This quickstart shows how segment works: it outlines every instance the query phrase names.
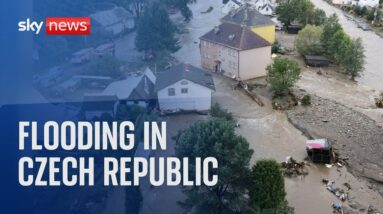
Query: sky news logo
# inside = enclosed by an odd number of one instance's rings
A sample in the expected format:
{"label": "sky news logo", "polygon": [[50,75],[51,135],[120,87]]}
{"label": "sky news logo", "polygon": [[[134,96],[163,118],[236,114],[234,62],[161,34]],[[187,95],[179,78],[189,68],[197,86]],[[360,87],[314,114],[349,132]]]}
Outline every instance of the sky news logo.
{"label": "sky news logo", "polygon": [[[45,23],[45,33],[48,35],[89,35],[91,26],[90,25],[90,17],[47,17]],[[41,33],[41,31],[44,25],[44,21],[38,22],[39,21],[34,21],[28,18],[24,21],[18,22],[18,31],[23,32],[34,32],[36,35]]]}

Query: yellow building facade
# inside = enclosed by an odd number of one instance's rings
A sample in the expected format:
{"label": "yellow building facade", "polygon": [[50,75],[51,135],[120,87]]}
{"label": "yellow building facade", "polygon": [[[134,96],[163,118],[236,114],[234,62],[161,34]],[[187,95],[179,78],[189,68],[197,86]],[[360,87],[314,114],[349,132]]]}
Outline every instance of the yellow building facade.
{"label": "yellow building facade", "polygon": [[260,26],[252,27],[251,29],[252,31],[260,36],[266,40],[271,44],[273,44],[275,41],[275,25],[269,25],[267,26]]}
{"label": "yellow building facade", "polygon": [[259,13],[256,9],[244,6],[223,17],[221,20],[223,22],[235,24],[242,26],[245,26],[250,29],[255,33],[260,36],[271,44],[275,43],[275,23],[268,17]]}

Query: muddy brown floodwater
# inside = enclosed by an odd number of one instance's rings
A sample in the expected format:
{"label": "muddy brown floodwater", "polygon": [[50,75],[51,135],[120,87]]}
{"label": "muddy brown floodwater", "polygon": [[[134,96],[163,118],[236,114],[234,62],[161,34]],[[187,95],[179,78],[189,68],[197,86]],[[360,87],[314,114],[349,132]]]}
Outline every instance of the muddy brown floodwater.
{"label": "muddy brown floodwater", "polygon": [[[263,89],[257,89],[257,92],[265,104],[264,108],[259,106],[242,92],[238,90],[232,90],[231,86],[234,82],[223,77],[214,75],[216,90],[213,101],[220,103],[222,107],[228,109],[235,117],[240,125],[237,132],[248,140],[251,147],[255,151],[251,162],[254,164],[256,160],[264,158],[271,158],[281,162],[285,160],[287,156],[291,156],[298,160],[303,160],[306,156],[305,143],[307,138],[288,121],[285,113],[273,110],[269,100],[270,92],[267,88]],[[331,203],[340,201],[328,191],[322,181],[323,178],[335,181],[335,186],[344,189],[343,183],[348,182],[352,187],[349,193],[351,201],[356,201],[366,207],[371,204],[379,209],[383,210],[383,199],[378,193],[373,190],[368,188],[365,181],[357,178],[347,171],[345,167],[340,168],[334,167],[329,169],[322,165],[311,164],[309,167],[309,173],[306,177],[289,178],[285,178],[288,203],[295,208],[296,214],[303,214],[307,213],[320,214],[332,213]]]}
{"label": "muddy brown floodwater", "polygon": [[[213,96],[213,102],[217,102],[234,114],[240,125],[237,132],[246,138],[254,152],[252,163],[261,158],[272,158],[283,162],[287,156],[291,156],[298,160],[302,160],[306,156],[305,145],[306,137],[289,122],[285,113],[271,109],[270,92],[266,89],[256,90],[267,105],[260,107],[248,97],[238,90],[232,90],[232,81],[222,77],[214,75],[216,90]],[[309,166],[309,174],[304,177],[285,179],[287,196],[290,205],[294,207],[297,214],[323,214],[332,213],[331,202],[340,202],[335,196],[326,190],[326,186],[322,182],[322,177],[335,181],[335,186],[343,188],[343,182],[348,182],[353,187],[350,191],[350,199],[367,206],[371,204],[383,211],[383,198],[376,192],[368,188],[366,182],[357,178],[348,172],[345,167],[341,168],[333,167],[329,169],[321,165],[313,165]],[[340,99],[339,103],[350,104],[354,108],[378,120],[382,118],[379,114],[379,110],[373,108],[372,103],[373,98],[379,89],[383,89],[383,85],[380,85],[383,80],[379,67],[376,63],[380,63],[380,67],[383,68],[383,61],[379,62],[379,58],[373,54],[379,55],[379,49],[373,47],[372,51],[367,49],[375,42],[383,41],[369,32],[368,37],[372,37],[371,41],[363,41],[366,46],[367,63],[365,75],[358,79],[360,84],[345,80],[344,76],[317,75],[315,69],[306,69],[298,85],[308,91],[330,99]],[[187,62],[200,68],[199,37],[220,23],[219,19],[225,14],[221,13],[221,1],[216,0],[199,1],[191,6],[194,16],[190,23],[183,26],[188,32],[180,36],[182,47],[174,56],[181,62]],[[183,20],[180,16],[173,16],[172,19],[179,23]],[[213,11],[206,14],[200,13],[206,11],[209,6],[213,6]],[[361,32],[354,25],[352,29],[361,34],[367,33]],[[340,16],[342,24],[346,21]],[[378,46],[383,46],[381,42]]]}

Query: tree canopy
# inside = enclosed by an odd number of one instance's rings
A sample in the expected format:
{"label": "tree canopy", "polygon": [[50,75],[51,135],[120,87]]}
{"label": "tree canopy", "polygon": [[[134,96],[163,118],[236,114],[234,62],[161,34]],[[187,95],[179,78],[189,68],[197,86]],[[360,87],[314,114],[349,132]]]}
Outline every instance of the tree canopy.
{"label": "tree canopy", "polygon": [[142,16],[140,18],[138,23],[137,34],[135,41],[136,48],[140,51],[145,51],[145,53],[151,53],[155,54],[162,51],[176,52],[179,48],[178,41],[175,36],[177,29],[170,19],[165,6],[159,2],[154,2],[147,5]]}
{"label": "tree canopy", "polygon": [[319,55],[323,53],[323,48],[321,43],[321,39],[322,33],[323,32],[322,27],[318,26],[310,25],[306,25],[298,34],[295,39],[294,43],[297,50],[301,55]]}
{"label": "tree canopy", "polygon": [[283,58],[276,58],[273,63],[267,67],[268,74],[267,78],[270,85],[274,92],[275,96],[283,96],[287,94],[290,87],[292,87],[296,81],[300,78],[301,69],[298,64],[298,63],[292,60],[287,59]]}
{"label": "tree canopy", "polygon": [[251,202],[253,207],[257,210],[285,210],[285,199],[286,193],[284,187],[284,178],[282,174],[281,168],[279,163],[274,160],[260,160],[255,163],[257,164],[253,166],[251,175],[253,183],[249,193]]}
{"label": "tree canopy", "polygon": [[297,22],[303,25],[309,24],[316,25],[321,25],[326,19],[326,15],[324,11],[320,9],[315,9],[314,5],[308,0],[282,0],[279,4],[276,9],[276,13],[280,21],[286,25],[290,25],[294,22]]}
{"label": "tree canopy", "polygon": [[335,34],[337,31],[342,30],[343,30],[339,22],[338,18],[336,14],[332,14],[323,25],[323,31],[321,39],[322,44],[328,56],[332,56],[333,55],[332,51],[334,51],[330,48],[331,44],[331,39]]}
{"label": "tree canopy", "polygon": [[365,58],[364,52],[364,48],[362,44],[362,39],[358,38],[353,40],[352,41],[345,50],[344,57],[341,61],[346,71],[351,77],[352,81],[353,80],[364,70]]}
{"label": "tree canopy", "polygon": [[[197,122],[181,133],[178,139],[175,150],[178,157],[189,157],[191,161],[196,157],[216,157],[218,161],[219,166],[217,170],[212,172],[217,174],[219,179],[217,185],[210,187],[202,185],[183,189],[188,198],[181,204],[193,213],[232,213],[236,211],[246,212],[244,211],[248,206],[244,194],[249,183],[248,179],[250,174],[250,169],[249,162],[253,153],[246,139],[236,134],[232,122],[221,118],[213,118],[205,122]],[[191,162],[189,165],[190,174],[194,174],[195,167],[195,163]]]}

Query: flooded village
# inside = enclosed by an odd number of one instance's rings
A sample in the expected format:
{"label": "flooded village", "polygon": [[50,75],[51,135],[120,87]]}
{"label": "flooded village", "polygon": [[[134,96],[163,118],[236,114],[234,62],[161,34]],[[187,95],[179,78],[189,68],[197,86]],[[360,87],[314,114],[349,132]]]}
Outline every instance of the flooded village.
{"label": "flooded village", "polygon": [[[265,0],[231,0],[223,2],[219,0],[196,0],[187,5],[193,15],[187,22],[181,11],[172,7],[167,8],[170,19],[177,28],[177,50],[158,61],[152,60],[155,54],[137,48],[137,31],[134,27],[133,15],[120,7],[90,15],[99,26],[118,35],[105,42],[78,50],[67,56],[65,61],[33,76],[35,86],[50,102],[70,102],[74,106],[65,106],[67,112],[80,115],[79,120],[87,120],[117,118],[121,114],[118,105],[134,105],[151,111],[144,117],[133,118],[137,121],[154,116],[168,123],[168,150],[152,152],[152,157],[174,156],[179,133],[199,121],[207,121],[210,117],[210,109],[216,104],[231,114],[235,123],[235,133],[246,139],[253,152],[250,161],[251,166],[264,159],[272,159],[285,166],[292,166],[293,172],[283,174],[287,202],[296,214],[359,213],[377,214],[383,212],[383,108],[377,104],[383,90],[383,38],[373,31],[365,31],[341,9],[323,0],[311,0],[315,8],[325,11],[324,18],[336,13],[341,29],[352,38],[360,37],[364,48],[365,62],[363,72],[352,80],[343,67],[331,59],[326,66],[311,66],[297,50],[296,38],[301,34],[288,32],[276,13],[279,1]],[[140,213],[192,213],[180,206],[179,202],[186,199],[181,187],[153,187],[145,184],[141,189],[143,201]],[[270,66],[279,59],[286,59],[297,65],[300,70],[296,83],[289,88],[287,98],[276,98],[273,88],[270,84]],[[106,193],[100,213],[126,213],[124,187],[115,187]],[[325,163],[314,163],[307,153],[309,140],[319,140],[328,139],[332,148],[332,160]],[[309,101],[305,105],[304,96],[309,96]]]}

